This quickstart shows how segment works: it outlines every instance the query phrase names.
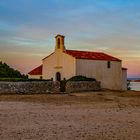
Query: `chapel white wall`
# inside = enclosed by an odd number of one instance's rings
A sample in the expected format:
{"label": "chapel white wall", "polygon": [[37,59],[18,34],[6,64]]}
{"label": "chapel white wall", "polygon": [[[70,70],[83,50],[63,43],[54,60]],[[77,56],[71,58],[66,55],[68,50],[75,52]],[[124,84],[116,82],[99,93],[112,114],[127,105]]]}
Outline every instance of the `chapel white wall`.
{"label": "chapel white wall", "polygon": [[76,62],[75,58],[65,53],[61,50],[57,49],[54,53],[45,59],[43,61],[43,79],[49,79],[53,78],[53,80],[56,80],[56,73],[59,72],[60,72],[62,81],[65,77],[65,79],[69,79],[70,78],[76,74]]}
{"label": "chapel white wall", "polygon": [[110,61],[111,65],[111,67],[109,68],[107,68],[107,61],[97,60],[78,59],[76,61],[76,75],[82,75],[84,76],[96,78],[96,80],[101,82],[101,88],[103,88],[115,90],[122,90],[122,75],[121,62],[115,61]]}
{"label": "chapel white wall", "polygon": [[127,90],[127,70],[122,70],[122,90]]}

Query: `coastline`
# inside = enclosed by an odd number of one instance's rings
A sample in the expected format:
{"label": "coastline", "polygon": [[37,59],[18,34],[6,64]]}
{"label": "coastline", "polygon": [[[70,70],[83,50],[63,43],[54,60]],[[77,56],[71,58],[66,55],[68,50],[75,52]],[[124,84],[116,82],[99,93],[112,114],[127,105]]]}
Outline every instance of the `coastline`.
{"label": "coastline", "polygon": [[131,81],[130,84],[130,86],[131,90],[140,91],[140,82],[136,81],[137,82],[133,81],[135,82]]}

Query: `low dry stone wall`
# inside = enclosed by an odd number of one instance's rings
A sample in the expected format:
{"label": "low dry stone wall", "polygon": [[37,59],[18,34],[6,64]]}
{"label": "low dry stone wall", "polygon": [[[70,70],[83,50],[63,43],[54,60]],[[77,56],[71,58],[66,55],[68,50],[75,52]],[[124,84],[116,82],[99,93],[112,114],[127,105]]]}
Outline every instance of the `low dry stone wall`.
{"label": "low dry stone wall", "polygon": [[54,93],[59,92],[60,88],[60,84],[59,82],[47,81],[33,81],[31,82],[0,82],[0,94],[5,93],[23,93],[32,94],[36,93],[34,94],[45,93],[52,93],[52,92]]}
{"label": "low dry stone wall", "polygon": [[[60,82],[48,81],[39,81],[21,82],[2,82],[1,80],[0,85],[0,94],[33,94],[50,93],[59,93],[60,91]],[[101,89],[100,84],[100,82],[90,81],[68,81],[65,88],[67,93],[72,92],[92,91],[96,91]]]}
{"label": "low dry stone wall", "polygon": [[90,91],[96,91],[101,89],[100,84],[100,82],[94,81],[70,81],[66,83],[66,92],[75,92]]}

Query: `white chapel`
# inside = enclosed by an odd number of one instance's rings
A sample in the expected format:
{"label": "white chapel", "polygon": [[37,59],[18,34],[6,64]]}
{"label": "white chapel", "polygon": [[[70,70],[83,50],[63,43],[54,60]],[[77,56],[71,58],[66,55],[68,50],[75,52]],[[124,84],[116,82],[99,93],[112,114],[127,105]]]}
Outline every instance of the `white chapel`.
{"label": "white chapel", "polygon": [[34,69],[28,73],[29,78],[35,78],[52,79],[55,81],[59,81],[64,79],[68,79],[74,76],[80,75],[85,76],[91,78],[95,78],[96,80],[101,82],[101,88],[116,90],[126,90],[127,88],[127,70],[126,68],[122,68],[122,60],[104,53],[102,52],[79,51],[75,50],[67,50],[65,46],[65,37],[62,35],[58,35],[55,37],[56,41],[55,51],[43,59],[42,60],[42,65]]}

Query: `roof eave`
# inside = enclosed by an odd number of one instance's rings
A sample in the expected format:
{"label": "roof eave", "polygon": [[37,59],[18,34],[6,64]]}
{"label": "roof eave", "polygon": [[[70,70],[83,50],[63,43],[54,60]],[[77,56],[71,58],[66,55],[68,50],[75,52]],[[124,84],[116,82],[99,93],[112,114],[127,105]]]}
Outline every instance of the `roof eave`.
{"label": "roof eave", "polygon": [[44,60],[52,55],[54,52],[44,58],[41,60]]}
{"label": "roof eave", "polygon": [[93,60],[106,61],[114,61],[121,62],[123,61],[119,59],[117,60],[111,60],[99,59],[94,59],[82,58],[74,57],[73,55],[74,58],[79,59],[80,59]]}

